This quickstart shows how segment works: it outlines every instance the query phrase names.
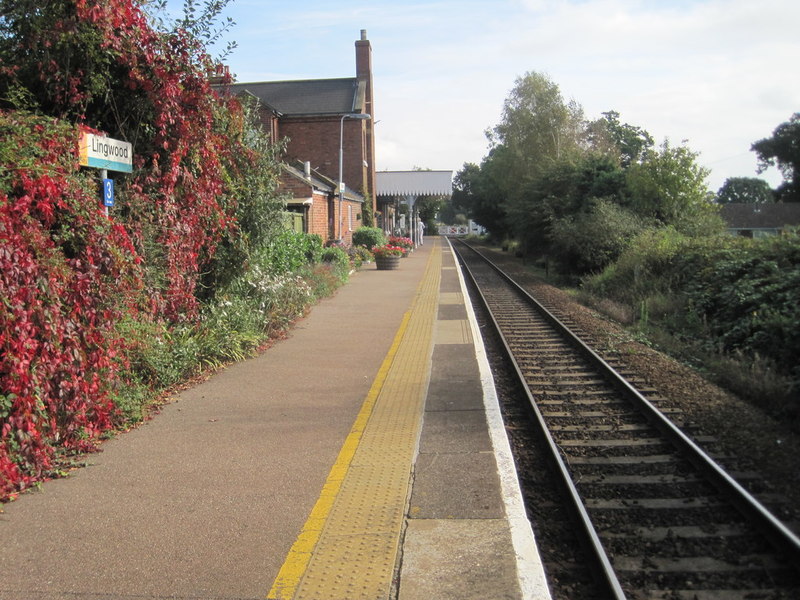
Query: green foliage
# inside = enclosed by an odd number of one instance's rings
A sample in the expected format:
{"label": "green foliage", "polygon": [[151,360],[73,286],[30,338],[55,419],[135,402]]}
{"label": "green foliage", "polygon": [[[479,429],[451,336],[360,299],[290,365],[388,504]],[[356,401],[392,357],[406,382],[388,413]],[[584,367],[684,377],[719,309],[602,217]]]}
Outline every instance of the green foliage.
{"label": "green foliage", "polygon": [[360,267],[362,264],[372,262],[373,258],[374,258],[372,252],[364,246],[353,246],[353,255],[351,259],[356,267]]}
{"label": "green foliage", "polygon": [[372,198],[369,193],[364,193],[364,202],[362,206],[361,219],[362,225],[365,227],[373,227],[375,222],[374,208]]}
{"label": "green foliage", "polygon": [[299,271],[308,264],[320,261],[323,253],[321,238],[317,235],[312,235],[286,230],[282,230],[254,253],[251,258],[253,265],[250,269],[259,269],[271,275],[282,275]]}
{"label": "green foliage", "polygon": [[[212,298],[218,290],[225,287],[255,255],[275,248],[275,254],[295,248],[285,233],[280,218],[285,203],[277,193],[279,167],[278,158],[280,147],[273,144],[270,138],[261,125],[255,100],[244,97],[241,113],[230,112],[222,106],[216,107],[215,116],[217,130],[233,143],[238,143],[245,151],[231,154],[227,158],[223,175],[227,184],[226,202],[230,204],[234,213],[234,225],[225,230],[214,254],[205,266],[199,293],[200,297],[205,300]],[[295,260],[294,267],[287,266],[282,268],[291,270],[302,263]],[[276,264],[282,259],[275,257]]]}
{"label": "green foliage", "polygon": [[626,180],[629,196],[629,206],[644,219],[651,219],[663,225],[672,225],[680,230],[691,225],[692,221],[706,214],[712,213],[716,210],[710,199],[705,181],[709,171],[696,163],[698,155],[685,146],[671,147],[666,139],[657,151],[648,151],[643,162],[632,165],[626,172]]}
{"label": "green foliage", "polygon": [[669,228],[647,230],[637,238],[615,263],[606,268],[604,272],[585,281],[586,291],[620,301],[641,309],[648,319],[655,319],[670,332],[692,342],[706,352],[740,357],[754,364],[766,365],[791,383],[784,389],[788,404],[783,407],[796,414],[800,407],[800,367],[797,362],[800,351],[800,305],[797,301],[797,291],[800,287],[800,236],[790,235],[752,240],[730,237],[688,238]]}
{"label": "green foliage", "polygon": [[750,177],[732,177],[727,179],[717,193],[716,201],[720,204],[737,203],[760,204],[775,202],[775,194],[767,182],[762,179]]}
{"label": "green foliage", "polygon": [[[497,145],[505,145],[514,158],[514,174],[518,177],[535,175],[552,161],[562,160],[577,153],[580,147],[583,134],[583,110],[575,101],[565,102],[558,86],[544,73],[530,72],[515,80],[515,85],[504,103],[501,122],[496,126],[490,139]],[[507,185],[513,185],[514,181],[509,181]]]}
{"label": "green foliage", "polygon": [[583,280],[585,289],[593,294],[635,306],[649,297],[655,295],[675,292],[678,281],[678,275],[673,269],[676,260],[684,251],[689,242],[688,238],[671,227],[644,229],[635,237],[615,262],[606,267],[603,272]]}
{"label": "green foliage", "polygon": [[794,113],[790,120],[779,125],[774,131],[772,137],[760,140],[752,144],[751,149],[757,153],[760,173],[773,166],[778,167],[784,179],[784,183],[776,189],[776,196],[779,200],[789,202],[800,202],[800,113]]}
{"label": "green foliage", "polygon": [[321,259],[323,263],[326,263],[334,274],[343,281],[347,281],[351,267],[350,259],[347,253],[344,249],[337,246],[332,246],[323,249]]}
{"label": "green foliage", "polygon": [[702,315],[708,326],[708,332],[726,352],[739,351],[771,358],[785,371],[794,369],[800,378],[797,358],[800,354],[800,304],[797,300],[797,291],[800,287],[800,236],[778,236],[758,240],[744,240],[736,238],[726,244],[709,247],[695,246],[682,258],[681,271],[686,283],[685,290],[691,307]]}
{"label": "green foliage", "polygon": [[621,253],[642,228],[642,221],[629,211],[615,203],[602,199],[597,199],[590,210],[555,220],[550,235],[550,254],[561,266],[562,273],[583,274],[599,271],[618,258]]}
{"label": "green foliage", "polygon": [[502,155],[505,149],[501,146],[492,149],[480,166],[470,163],[465,163],[462,169],[455,175],[451,202],[455,209],[467,212],[474,221],[485,227],[497,237],[502,237],[508,229],[505,209],[502,204],[504,196],[498,181],[493,174],[502,172],[502,168],[497,168],[498,163],[502,162]]}
{"label": "green foliage", "polygon": [[602,113],[604,117],[588,124],[588,136],[593,148],[607,154],[611,157],[623,168],[627,168],[632,164],[640,162],[645,158],[647,151],[653,147],[654,141],[651,135],[640,127],[627,124],[621,124],[619,120],[620,114],[614,110]]}
{"label": "green foliage", "polygon": [[352,243],[356,246],[363,246],[371,250],[374,246],[378,246],[386,244],[386,237],[382,229],[377,227],[365,227],[360,227],[353,232],[352,239]]}

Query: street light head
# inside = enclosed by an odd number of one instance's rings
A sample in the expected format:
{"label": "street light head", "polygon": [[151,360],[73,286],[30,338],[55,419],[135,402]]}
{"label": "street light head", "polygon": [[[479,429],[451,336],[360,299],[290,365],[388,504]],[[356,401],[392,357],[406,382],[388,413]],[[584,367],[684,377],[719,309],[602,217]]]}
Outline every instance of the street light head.
{"label": "street light head", "polygon": [[343,115],[343,118],[352,119],[364,120],[368,120],[372,118],[370,114],[362,113],[350,113],[348,114]]}

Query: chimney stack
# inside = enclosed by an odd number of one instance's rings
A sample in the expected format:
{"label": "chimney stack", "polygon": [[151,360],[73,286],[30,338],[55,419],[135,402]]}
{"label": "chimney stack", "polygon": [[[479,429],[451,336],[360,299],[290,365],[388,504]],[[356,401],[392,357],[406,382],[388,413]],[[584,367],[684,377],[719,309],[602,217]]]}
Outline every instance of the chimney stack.
{"label": "chimney stack", "polygon": [[371,115],[371,119],[364,122],[366,134],[366,154],[365,158],[369,166],[366,170],[367,186],[366,193],[372,196],[373,204],[375,200],[375,173],[374,126],[376,119],[373,97],[372,54],[372,48],[367,36],[367,31],[363,28],[360,32],[360,39],[355,42],[356,56],[356,74],[358,81],[364,83],[365,95],[363,113]]}

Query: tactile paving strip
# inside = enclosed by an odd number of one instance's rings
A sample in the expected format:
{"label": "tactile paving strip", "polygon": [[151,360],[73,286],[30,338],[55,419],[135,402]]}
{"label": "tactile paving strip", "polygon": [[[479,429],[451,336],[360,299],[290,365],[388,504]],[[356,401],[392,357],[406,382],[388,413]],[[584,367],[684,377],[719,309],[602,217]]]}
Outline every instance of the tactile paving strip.
{"label": "tactile paving strip", "polygon": [[295,594],[295,600],[375,600],[389,597],[410,483],[410,476],[421,425],[432,345],[433,327],[437,306],[441,267],[441,248],[438,243],[432,252],[403,336],[360,441]]}

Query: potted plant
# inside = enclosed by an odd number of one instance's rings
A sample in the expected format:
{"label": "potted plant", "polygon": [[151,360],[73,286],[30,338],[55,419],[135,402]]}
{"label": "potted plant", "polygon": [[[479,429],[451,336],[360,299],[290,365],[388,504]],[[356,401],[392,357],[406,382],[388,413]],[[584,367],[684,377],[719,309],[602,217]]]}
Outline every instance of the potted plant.
{"label": "potted plant", "polygon": [[378,270],[388,270],[397,269],[399,266],[399,261],[403,254],[403,248],[386,244],[388,245],[377,246],[372,249],[372,252],[375,258],[376,266]]}
{"label": "potted plant", "polygon": [[390,236],[388,241],[389,245],[395,246],[401,248],[403,252],[402,256],[407,256],[414,248],[414,244],[412,240],[407,237],[395,236]]}

